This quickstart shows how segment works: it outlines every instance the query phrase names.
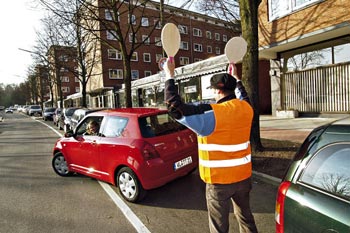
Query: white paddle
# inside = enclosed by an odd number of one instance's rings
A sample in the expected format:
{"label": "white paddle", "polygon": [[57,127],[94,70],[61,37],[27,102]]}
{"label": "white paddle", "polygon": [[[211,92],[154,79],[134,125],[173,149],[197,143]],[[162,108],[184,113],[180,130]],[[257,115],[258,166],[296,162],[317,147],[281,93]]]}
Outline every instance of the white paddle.
{"label": "white paddle", "polygon": [[237,62],[242,60],[247,51],[247,42],[241,37],[232,37],[227,43],[225,47],[225,54],[230,63],[237,63]]}
{"label": "white paddle", "polygon": [[180,43],[181,39],[180,33],[178,28],[175,24],[171,23],[167,23],[163,28],[161,34],[161,40],[163,48],[170,60],[172,61],[172,60],[177,53],[180,47]]}

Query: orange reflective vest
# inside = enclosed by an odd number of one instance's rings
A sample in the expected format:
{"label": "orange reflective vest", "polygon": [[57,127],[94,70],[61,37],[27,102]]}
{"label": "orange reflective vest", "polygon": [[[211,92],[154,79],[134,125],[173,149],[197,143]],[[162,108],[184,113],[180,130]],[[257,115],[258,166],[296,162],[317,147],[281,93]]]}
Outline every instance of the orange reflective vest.
{"label": "orange reflective vest", "polygon": [[216,184],[228,184],[237,182],[249,178],[252,173],[250,138],[250,133],[253,116],[253,110],[248,102],[235,99],[220,103],[211,105],[215,115],[216,125],[212,134],[204,137],[198,136],[199,164],[200,177],[205,183]]}

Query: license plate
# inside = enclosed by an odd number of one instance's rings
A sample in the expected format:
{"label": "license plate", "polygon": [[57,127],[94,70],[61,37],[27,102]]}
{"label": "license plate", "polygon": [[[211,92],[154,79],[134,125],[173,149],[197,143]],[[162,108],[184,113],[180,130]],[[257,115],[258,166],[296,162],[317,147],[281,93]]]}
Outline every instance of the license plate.
{"label": "license plate", "polygon": [[187,157],[179,161],[174,163],[174,170],[176,170],[192,163],[192,157],[190,156],[188,157]]}

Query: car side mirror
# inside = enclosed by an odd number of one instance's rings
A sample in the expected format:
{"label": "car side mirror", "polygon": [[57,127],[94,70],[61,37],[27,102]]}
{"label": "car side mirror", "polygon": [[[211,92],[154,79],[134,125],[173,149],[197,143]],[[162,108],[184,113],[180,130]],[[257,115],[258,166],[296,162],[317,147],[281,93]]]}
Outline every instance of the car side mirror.
{"label": "car side mirror", "polygon": [[68,130],[64,135],[64,137],[74,137],[74,131],[72,130]]}

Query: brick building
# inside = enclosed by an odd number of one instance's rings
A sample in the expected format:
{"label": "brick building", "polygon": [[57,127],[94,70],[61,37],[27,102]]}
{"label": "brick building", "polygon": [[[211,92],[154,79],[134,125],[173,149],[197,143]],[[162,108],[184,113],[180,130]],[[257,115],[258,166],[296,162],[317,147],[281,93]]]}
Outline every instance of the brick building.
{"label": "brick building", "polygon": [[[181,42],[180,49],[175,58],[176,66],[182,66],[223,54],[226,43],[231,37],[236,36],[230,27],[227,22],[211,17],[186,10],[166,5],[164,12],[164,24],[171,22],[177,25],[181,34]],[[158,2],[148,1],[146,7],[133,10],[130,14],[118,13],[118,22],[120,22],[122,33],[125,40],[126,47],[130,50],[130,44],[134,41],[136,44],[143,41],[142,45],[137,48],[131,56],[131,77],[133,81],[159,73],[158,60],[164,56],[161,43],[161,26],[159,17],[160,11]],[[98,50],[97,54],[101,57],[100,64],[97,64],[95,70],[89,80],[87,90],[90,97],[90,107],[107,107],[124,106],[123,98],[115,95],[125,82],[125,78],[123,62],[125,61],[121,54],[119,43],[116,39],[117,34],[112,28],[107,28],[106,25],[100,22],[98,28],[101,29],[100,34],[101,41],[98,42]],[[99,7],[99,15],[101,19],[110,20],[114,19],[112,11],[104,6],[102,0],[98,1]],[[118,10],[118,12],[127,12],[128,3],[123,3]],[[124,32],[130,28],[128,23],[139,31],[135,34]]]}
{"label": "brick building", "polygon": [[[63,107],[63,101],[69,96],[75,93],[80,93],[80,83],[77,77],[77,63],[76,59],[77,55],[76,47],[59,46],[55,45],[50,47],[48,53],[48,57],[50,69],[49,78],[52,85],[52,94],[53,102],[56,107]],[[79,103],[74,104],[72,100],[65,102],[65,107],[75,105],[79,105]]]}
{"label": "brick building", "polygon": [[345,0],[314,0],[306,1],[288,0],[284,1],[274,0],[262,0],[259,9],[259,38],[260,54],[271,59],[270,74],[271,84],[272,114],[279,110],[296,110],[303,114],[342,113],[348,113],[350,109],[350,52],[350,16],[349,12],[350,2]]}

